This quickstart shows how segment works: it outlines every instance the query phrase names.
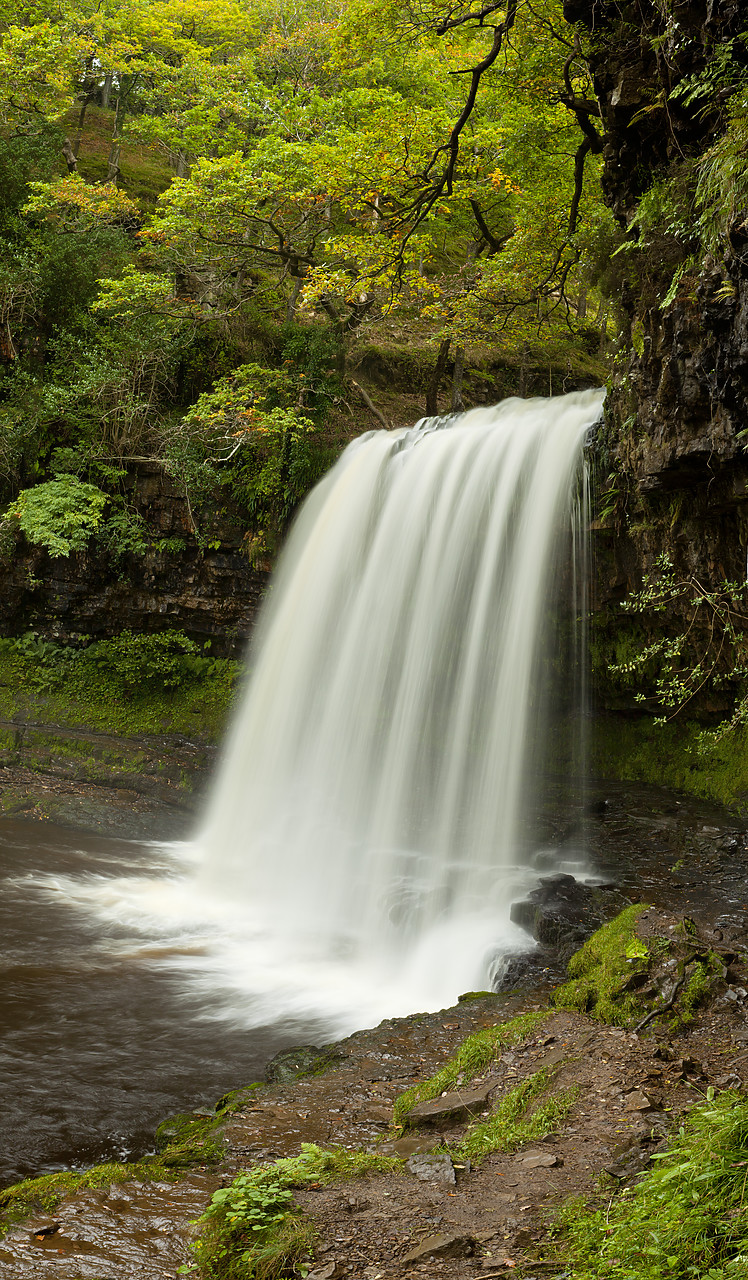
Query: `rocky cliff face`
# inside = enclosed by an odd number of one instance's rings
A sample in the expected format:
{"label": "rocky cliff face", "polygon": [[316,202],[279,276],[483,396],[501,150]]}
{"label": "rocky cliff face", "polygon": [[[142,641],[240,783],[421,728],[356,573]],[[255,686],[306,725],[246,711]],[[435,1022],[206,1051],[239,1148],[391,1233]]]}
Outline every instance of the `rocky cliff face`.
{"label": "rocky cliff face", "polygon": [[[604,193],[618,223],[639,246],[619,254],[624,338],[613,376],[606,428],[599,440],[601,483],[610,489],[609,515],[598,528],[598,609],[605,613],[611,639],[610,610],[625,592],[636,586],[664,550],[672,559],[679,574],[712,586],[725,579],[745,580],[748,539],[748,468],[742,435],[748,425],[748,230],[742,213],[735,217],[717,247],[704,250],[692,197],[698,160],[728,127],[728,86],[744,74],[748,51],[737,37],[745,26],[745,7],[736,0],[709,0],[705,3],[608,3],[602,0],[565,0],[566,17],[587,27],[592,45],[591,68],[601,113]],[[678,184],[683,186],[679,226],[673,230],[675,215],[653,218],[643,234],[637,208],[645,192],[663,190],[677,203]]]}
{"label": "rocky cliff face", "polygon": [[156,464],[139,464],[128,476],[129,504],[144,517],[155,547],[144,556],[126,555],[120,561],[94,550],[52,559],[44,549],[20,542],[2,568],[3,591],[0,595],[0,635],[16,635],[32,629],[64,643],[82,634],[102,639],[128,628],[142,633],[170,628],[181,629],[197,641],[210,640],[213,656],[241,656],[267,579],[268,571],[252,567],[243,544],[241,528],[230,512],[217,509],[203,513],[210,544],[201,552],[193,535],[189,509],[180,488]]}

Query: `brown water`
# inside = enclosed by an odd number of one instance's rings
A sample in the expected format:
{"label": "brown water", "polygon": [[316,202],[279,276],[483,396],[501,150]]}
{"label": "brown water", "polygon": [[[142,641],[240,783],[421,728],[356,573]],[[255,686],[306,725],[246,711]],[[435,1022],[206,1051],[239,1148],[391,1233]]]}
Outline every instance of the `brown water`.
{"label": "brown water", "polygon": [[244,1030],[228,1019],[209,1020],[211,997],[186,990],[178,974],[163,966],[163,948],[149,957],[146,947],[128,952],[128,929],[102,923],[68,905],[63,890],[55,894],[51,879],[158,874],[160,856],[154,846],[78,833],[44,824],[1,821],[0,830],[0,1185],[34,1174],[108,1158],[127,1159],[150,1149],[155,1125],[173,1113],[213,1104],[228,1089],[260,1078],[266,1061],[284,1046],[312,1038],[313,1029],[296,1022]]}

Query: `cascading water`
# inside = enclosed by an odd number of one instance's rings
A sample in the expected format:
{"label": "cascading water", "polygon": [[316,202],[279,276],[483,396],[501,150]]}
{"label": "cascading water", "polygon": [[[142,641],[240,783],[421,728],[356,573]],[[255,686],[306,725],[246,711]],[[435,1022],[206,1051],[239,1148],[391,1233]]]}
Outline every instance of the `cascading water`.
{"label": "cascading water", "polygon": [[[529,784],[541,707],[544,624],[559,572],[559,548],[568,542],[584,438],[601,413],[603,393],[596,390],[545,400],[512,400],[449,420],[429,420],[408,431],[371,433],[354,443],[304,506],[276,575],[254,648],[254,671],[231,735],[203,829],[197,839],[196,892],[203,902],[223,903],[239,948],[233,951],[233,982],[284,1006],[338,1015],[351,1026],[364,1017],[449,1002],[464,988],[485,985],[498,953],[516,948],[519,934],[509,922],[509,905],[534,881],[527,842],[527,806],[539,803]],[[269,1004],[259,998],[256,1017],[268,1017]]]}

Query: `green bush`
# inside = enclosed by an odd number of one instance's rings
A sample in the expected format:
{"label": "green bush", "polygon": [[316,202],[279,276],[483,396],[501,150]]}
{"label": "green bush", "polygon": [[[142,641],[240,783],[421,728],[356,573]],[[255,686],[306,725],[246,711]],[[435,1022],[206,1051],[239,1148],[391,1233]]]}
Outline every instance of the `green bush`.
{"label": "green bush", "polygon": [[26,669],[30,686],[38,692],[64,690],[74,695],[94,691],[115,693],[130,699],[205,681],[208,677],[223,673],[226,662],[206,656],[197,643],[177,629],[149,634],[138,634],[126,629],[114,638],[87,643],[87,637],[80,637],[80,646],[62,645],[31,632],[13,640],[0,640],[0,648],[20,659]]}
{"label": "green bush", "polygon": [[53,557],[69,556],[70,552],[83,549],[91,536],[102,523],[103,511],[108,501],[107,495],[97,486],[83,482],[72,474],[59,474],[52,480],[21,491],[9,511],[9,516],[17,518],[22,531],[30,543],[44,546]]}
{"label": "green bush", "polygon": [[96,642],[84,651],[86,661],[93,661],[99,670],[114,677],[129,694],[142,687],[175,688],[190,677],[200,676],[209,659],[200,658],[199,646],[180,631],[165,631],[152,634],[139,634],[126,630],[110,640]]}

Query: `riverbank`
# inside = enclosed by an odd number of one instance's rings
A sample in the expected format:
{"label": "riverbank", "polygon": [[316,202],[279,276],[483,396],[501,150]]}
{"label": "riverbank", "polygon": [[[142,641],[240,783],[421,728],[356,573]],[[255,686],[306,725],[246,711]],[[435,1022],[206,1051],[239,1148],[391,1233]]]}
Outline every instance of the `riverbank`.
{"label": "riverbank", "polygon": [[[684,1118],[707,1099],[737,1102],[748,1077],[746,929],[702,920],[698,926],[667,913],[641,909],[634,929],[608,930],[581,968],[592,984],[586,1013],[577,1008],[579,985],[523,993],[475,994],[438,1013],[388,1021],[318,1051],[287,1052],[270,1064],[265,1081],[219,1103],[215,1113],[192,1118],[204,1126],[189,1152],[182,1127],[182,1161],[194,1160],[189,1170],[169,1162],[173,1144],[150,1169],[109,1166],[57,1202],[51,1180],[1,1197],[8,1233],[0,1245],[0,1274],[19,1280],[92,1280],[103,1275],[160,1280],[195,1262],[191,1246],[208,1224],[190,1225],[215,1191],[268,1161],[279,1177],[306,1142],[339,1153],[347,1174],[296,1178],[292,1214],[297,1227],[295,1254],[286,1240],[275,1267],[262,1274],[371,1279],[428,1274],[459,1280],[472,1275],[577,1276],[576,1247],[557,1227],[562,1206],[605,1203],[614,1218],[621,1192],[666,1151]],[[252,1275],[252,1270],[209,1263],[203,1247],[204,1275]],[[223,1242],[234,1252],[252,1245],[252,1232],[228,1231]],[[13,1223],[25,1196],[32,1215]],[[679,994],[670,992],[675,974],[682,977]]]}

